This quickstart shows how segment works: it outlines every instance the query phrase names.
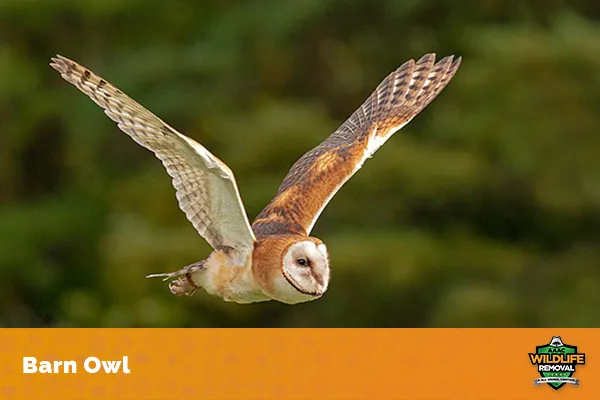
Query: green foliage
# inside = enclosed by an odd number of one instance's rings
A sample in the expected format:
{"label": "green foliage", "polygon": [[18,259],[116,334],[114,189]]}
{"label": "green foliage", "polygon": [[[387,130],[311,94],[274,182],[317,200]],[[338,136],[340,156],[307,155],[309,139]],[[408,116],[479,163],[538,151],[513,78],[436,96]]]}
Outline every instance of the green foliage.
{"label": "green foliage", "polygon": [[[275,0],[179,2],[143,1],[1,1],[0,11],[0,326],[351,326],[355,327],[600,326],[600,33],[598,6],[592,1],[521,2],[397,1]],[[328,244],[334,273],[329,292],[319,301],[292,307],[272,302],[239,307],[200,293],[191,298],[175,298],[163,283],[143,278],[147,273],[174,270],[206,256],[210,250],[179,210],[169,178],[157,160],[122,133],[92,102],[63,80],[47,64],[56,52],[80,62],[119,87],[181,131],[200,141],[234,170],[251,219],[268,203],[292,163],[334,130],[360,104],[386,74],[406,60],[430,52],[463,55],[463,65],[450,85],[424,112],[386,144],[334,198],[315,227],[314,234]]]}

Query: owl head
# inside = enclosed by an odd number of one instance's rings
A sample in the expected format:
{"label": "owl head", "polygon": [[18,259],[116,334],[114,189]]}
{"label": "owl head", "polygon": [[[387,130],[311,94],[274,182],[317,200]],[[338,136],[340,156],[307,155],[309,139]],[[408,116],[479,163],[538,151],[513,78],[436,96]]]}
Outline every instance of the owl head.
{"label": "owl head", "polygon": [[[255,278],[263,291],[273,298],[285,303],[293,304],[315,300],[322,296],[327,290],[330,278],[330,272],[327,248],[321,240],[311,237],[300,237],[296,236],[275,238],[266,246],[256,249],[255,260],[253,267]],[[265,260],[269,260],[268,265],[262,264]]]}

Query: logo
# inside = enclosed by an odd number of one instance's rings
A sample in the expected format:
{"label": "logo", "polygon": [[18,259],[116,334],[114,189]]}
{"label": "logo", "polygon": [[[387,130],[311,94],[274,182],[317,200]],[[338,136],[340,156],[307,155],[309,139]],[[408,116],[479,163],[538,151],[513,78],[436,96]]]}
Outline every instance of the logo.
{"label": "logo", "polygon": [[577,365],[585,365],[585,353],[578,353],[576,346],[567,345],[563,343],[560,336],[553,336],[548,344],[537,346],[535,353],[529,353],[529,358],[532,364],[537,366],[539,372],[541,377],[534,380],[534,385],[539,385],[545,383],[557,391],[567,383],[577,386],[579,385],[579,379],[573,378]]}

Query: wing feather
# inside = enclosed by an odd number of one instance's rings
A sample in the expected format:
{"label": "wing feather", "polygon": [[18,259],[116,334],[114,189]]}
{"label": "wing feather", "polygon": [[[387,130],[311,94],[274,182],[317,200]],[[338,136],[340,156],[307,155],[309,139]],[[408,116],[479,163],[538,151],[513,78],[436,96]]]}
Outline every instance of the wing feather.
{"label": "wing feather", "polygon": [[252,227],[257,235],[291,234],[309,235],[318,217],[334,195],[353,174],[360,169],[367,158],[371,157],[393,134],[407,124],[429,104],[451,80],[461,63],[461,58],[446,57],[435,63],[435,54],[426,54],[416,62],[412,60],[407,61],[383,80],[371,95],[340,127],[318,146],[304,154],[292,167],[283,181],[273,199],[254,221]]}
{"label": "wing feather", "polygon": [[59,72],[63,78],[78,88],[102,108],[108,117],[117,123],[119,128],[127,134],[139,144],[152,152],[163,164],[172,180],[179,206],[200,235],[215,249],[227,247],[249,252],[255,240],[233,173],[225,164],[194,140],[178,132],[111,84],[79,64],[60,55],[52,59],[51,66]]}

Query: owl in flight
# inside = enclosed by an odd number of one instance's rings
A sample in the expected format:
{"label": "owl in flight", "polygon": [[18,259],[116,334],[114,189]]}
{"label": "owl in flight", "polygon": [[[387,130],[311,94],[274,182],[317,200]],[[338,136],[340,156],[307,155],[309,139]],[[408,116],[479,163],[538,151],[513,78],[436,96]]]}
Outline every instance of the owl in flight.
{"label": "owl in flight", "polygon": [[174,272],[148,275],[169,280],[170,291],[177,295],[192,295],[199,287],[225,300],[243,304],[271,300],[294,304],[318,299],[326,292],[330,279],[330,268],[327,247],[321,240],[309,235],[316,221],[334,195],[393,134],[407,124],[431,102],[450,81],[460,66],[461,58],[445,57],[435,63],[435,54],[427,54],[417,61],[409,60],[387,76],[369,97],[341,126],[319,145],[306,153],[293,165],[272,200],[250,225],[233,173],[227,165],[194,140],[180,133],[108,82],[81,65],[62,56],[53,57],[50,65],[103,109],[106,115],[117,123],[118,127],[142,146],[153,152],[162,163],[171,177],[180,208],[199,233],[214,250],[207,258]]}

